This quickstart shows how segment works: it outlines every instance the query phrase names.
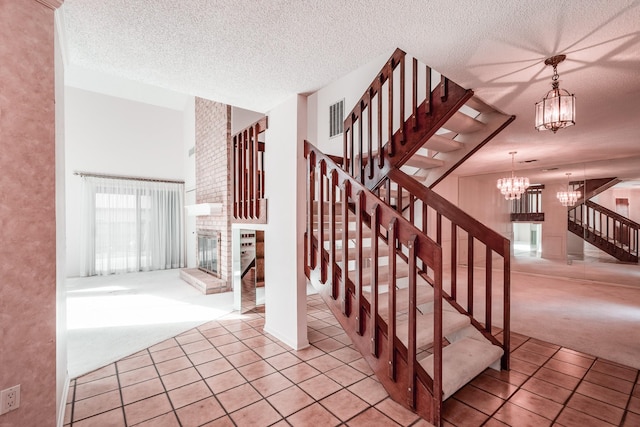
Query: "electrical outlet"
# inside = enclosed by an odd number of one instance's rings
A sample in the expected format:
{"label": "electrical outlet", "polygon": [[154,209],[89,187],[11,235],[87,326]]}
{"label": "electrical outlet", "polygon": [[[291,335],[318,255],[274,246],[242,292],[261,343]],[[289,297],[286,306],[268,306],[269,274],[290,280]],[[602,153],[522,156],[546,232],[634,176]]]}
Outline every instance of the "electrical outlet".
{"label": "electrical outlet", "polygon": [[19,408],[20,402],[20,385],[17,385],[1,391],[0,392],[0,415],[4,414],[11,411]]}

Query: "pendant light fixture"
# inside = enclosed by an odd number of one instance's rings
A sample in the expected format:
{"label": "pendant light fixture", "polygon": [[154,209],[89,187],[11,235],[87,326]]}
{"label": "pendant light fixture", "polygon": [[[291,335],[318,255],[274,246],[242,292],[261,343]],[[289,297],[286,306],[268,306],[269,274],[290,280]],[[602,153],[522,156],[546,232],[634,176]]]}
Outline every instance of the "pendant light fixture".
{"label": "pendant light fixture", "polygon": [[581,196],[581,192],[577,191],[571,190],[569,180],[571,173],[566,173],[567,177],[567,191],[563,191],[557,192],[557,197],[561,204],[566,207],[569,206],[574,206],[577,201]]}
{"label": "pendant light fixture", "polygon": [[515,177],[514,166],[514,157],[517,152],[514,151],[509,153],[512,157],[512,170],[511,177],[500,178],[497,182],[497,187],[504,196],[506,200],[510,200],[519,199],[529,186],[529,179],[526,177]]}
{"label": "pendant light fixture", "polygon": [[574,125],[575,123],[575,96],[564,89],[559,89],[559,76],[557,72],[557,65],[566,59],[566,55],[556,55],[545,60],[545,65],[549,65],[553,67],[554,73],[552,79],[552,90],[548,92],[540,102],[536,103],[535,110],[535,127],[538,131],[551,130],[555,133],[559,129]]}

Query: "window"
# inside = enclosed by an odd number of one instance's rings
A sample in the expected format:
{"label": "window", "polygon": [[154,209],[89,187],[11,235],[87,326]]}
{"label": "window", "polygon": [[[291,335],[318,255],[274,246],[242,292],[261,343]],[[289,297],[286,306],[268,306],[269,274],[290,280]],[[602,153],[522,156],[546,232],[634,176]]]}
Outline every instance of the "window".
{"label": "window", "polygon": [[97,275],[184,267],[185,253],[184,249],[183,184],[93,177],[84,176],[83,181],[83,195],[82,236],[84,247],[81,263],[83,275]]}

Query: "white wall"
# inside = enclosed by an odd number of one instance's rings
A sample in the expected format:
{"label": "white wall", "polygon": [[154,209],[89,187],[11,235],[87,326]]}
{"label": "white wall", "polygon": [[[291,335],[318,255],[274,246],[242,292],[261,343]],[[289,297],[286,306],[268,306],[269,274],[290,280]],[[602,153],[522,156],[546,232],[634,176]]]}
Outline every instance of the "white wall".
{"label": "white wall", "polygon": [[342,135],[329,139],[329,106],[343,99],[345,100],[345,115],[350,112],[393,52],[389,52],[378,57],[343,77],[331,83],[309,96],[307,104],[308,132],[307,139],[322,151],[329,154],[342,155],[343,147]]}
{"label": "white wall", "polygon": [[[73,175],[74,171],[130,176],[185,180],[184,152],[185,148],[185,115],[183,109],[177,110],[114,97],[67,86],[65,90],[65,147],[67,208],[66,217],[67,224],[80,224],[81,198],[81,178]],[[80,226],[68,226],[67,231],[67,277],[79,276],[80,272]]]}
{"label": "white wall", "polygon": [[254,123],[263,117],[265,114],[257,112],[236,107],[232,107],[231,122],[231,135],[234,135],[248,126]]}
{"label": "white wall", "polygon": [[265,135],[268,148],[265,152],[265,172],[267,179],[265,195],[268,201],[267,210],[268,223],[265,228],[265,297],[266,313],[264,330],[273,335],[294,349],[308,347],[306,313],[306,280],[303,264],[303,238],[305,226],[305,167],[303,141],[307,134],[306,117],[307,106],[306,97],[295,95],[268,113],[269,127]]}

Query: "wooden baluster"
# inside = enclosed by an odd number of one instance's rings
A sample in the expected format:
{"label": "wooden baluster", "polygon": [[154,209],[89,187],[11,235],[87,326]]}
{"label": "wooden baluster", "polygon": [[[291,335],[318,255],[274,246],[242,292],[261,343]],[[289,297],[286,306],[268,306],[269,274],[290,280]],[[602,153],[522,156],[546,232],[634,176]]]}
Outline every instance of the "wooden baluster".
{"label": "wooden baluster", "polygon": [[376,203],[371,210],[370,222],[372,234],[371,241],[371,288],[370,311],[370,328],[371,352],[377,359],[378,355],[378,343],[377,341],[378,331],[378,255],[379,229],[378,204]]}
{"label": "wooden baluster", "polygon": [[438,211],[436,218],[436,241],[440,246],[442,243],[442,214]]}
{"label": "wooden baluster", "polygon": [[234,165],[233,176],[234,183],[233,194],[234,199],[233,202],[233,206],[234,218],[238,218],[238,193],[239,189],[238,174],[239,170],[238,159],[238,137],[236,134],[233,138],[233,167]]}
{"label": "wooden baluster", "polygon": [[248,198],[248,163],[249,141],[248,132],[246,129],[243,133],[243,141],[244,139],[243,148],[243,175],[243,193],[242,197],[243,203],[243,218],[248,218],[248,207],[249,203]]}
{"label": "wooden baluster", "polygon": [[501,368],[508,371],[510,368],[510,318],[511,320],[510,311],[511,306],[510,303],[510,280],[511,276],[510,271],[510,242],[505,239],[503,249],[503,318],[503,354],[501,364]]}
{"label": "wooden baluster", "polygon": [[346,126],[343,130],[343,163],[342,167],[348,174],[349,172],[349,168],[348,147],[348,135],[351,131],[351,128]]}
{"label": "wooden baluster", "polygon": [[417,235],[411,235],[407,243],[408,251],[409,281],[409,312],[407,361],[408,389],[408,398],[407,402],[410,408],[415,408],[415,404],[416,364],[416,333],[417,327],[416,310],[416,296],[417,292],[416,285],[416,279],[417,275],[416,266],[416,257]]}
{"label": "wooden baluster", "polygon": [[425,96],[426,94],[425,105],[425,114],[427,115],[431,115],[432,96],[431,75],[432,72],[431,67],[426,66],[426,91]]}
{"label": "wooden baluster", "polygon": [[492,321],[491,323],[492,305],[492,251],[490,247],[486,245],[486,255],[485,280],[485,330],[489,333],[491,333],[491,329]]}
{"label": "wooden baluster", "polygon": [[411,193],[409,193],[409,222],[411,222],[411,224],[414,224],[415,215],[414,210],[415,196]]}
{"label": "wooden baluster", "polygon": [[446,102],[446,101],[448,97],[448,82],[449,80],[443,75],[441,75],[441,82],[440,86],[441,90],[441,98],[442,102]]}
{"label": "wooden baluster", "polygon": [[395,154],[395,149],[393,141],[393,105],[394,101],[393,92],[393,60],[391,60],[388,65],[389,65],[388,86],[388,130],[387,155],[392,158]]}
{"label": "wooden baluster", "polygon": [[325,229],[324,225],[325,221],[325,179],[327,171],[326,161],[323,158],[320,162],[318,185],[318,249],[320,269],[320,280],[322,284],[325,284],[327,280],[327,270],[326,265],[323,261],[323,251],[325,235]]}
{"label": "wooden baluster", "polygon": [[355,283],[355,295],[356,317],[356,332],[359,336],[363,334],[363,315],[362,304],[363,270],[363,216],[365,207],[364,192],[361,190],[357,192],[355,201],[356,219],[356,248],[355,271],[356,278]]}
{"label": "wooden baluster", "polygon": [[390,220],[388,231],[388,258],[389,280],[388,315],[389,319],[388,324],[388,338],[389,376],[394,382],[396,379],[396,354],[395,347],[396,325],[396,255],[395,251],[397,236],[397,221],[395,217]]}
{"label": "wooden baluster", "polygon": [[316,266],[316,262],[313,247],[313,239],[314,235],[313,231],[314,225],[314,209],[315,187],[315,152],[311,151],[308,156],[308,182],[309,184],[307,188],[308,214],[308,222],[307,226],[308,244],[309,247],[308,252],[309,257],[308,264],[311,270],[314,270]]}
{"label": "wooden baluster", "polygon": [[443,326],[443,301],[442,278],[441,270],[442,268],[442,252],[435,252],[434,255],[434,298],[434,332],[433,361],[434,365],[433,388],[433,409],[434,419],[441,420],[441,413],[443,393],[442,388],[442,370]]}
{"label": "wooden baluster", "polygon": [[399,185],[397,185],[396,207],[396,209],[402,216],[403,208],[402,204],[403,196],[403,188]]}
{"label": "wooden baluster", "polygon": [[372,89],[370,89],[369,96],[368,106],[367,110],[368,128],[367,126],[368,134],[368,144],[369,158],[368,163],[369,175],[369,179],[373,179],[374,175],[374,158],[373,154],[372,119]]}
{"label": "wooden baluster", "polygon": [[348,231],[349,225],[348,206],[348,202],[351,195],[351,185],[349,181],[345,180],[343,184],[341,200],[342,204],[342,244],[343,258],[342,267],[342,279],[340,288],[341,302],[341,306],[343,314],[348,317],[350,314],[350,308],[349,297],[347,294],[348,268],[348,262],[349,258],[348,254],[349,250],[348,245]]}
{"label": "wooden baluster", "polygon": [[404,129],[405,115],[405,56],[402,56],[400,60],[400,94],[399,117],[399,123],[400,141],[403,146],[406,142],[405,139]]}
{"label": "wooden baluster", "polygon": [[417,127],[417,116],[418,102],[417,104],[418,96],[418,62],[416,58],[413,58],[412,87],[412,128],[415,130]]}
{"label": "wooden baluster", "polygon": [[[422,204],[422,230],[423,234],[428,235],[428,207],[427,203],[423,201]],[[428,268],[426,263],[424,261],[420,261],[422,262],[422,270],[426,272]]]}
{"label": "wooden baluster", "polygon": [[383,150],[382,129],[383,124],[382,109],[382,87],[383,77],[384,76],[380,75],[380,89],[377,94],[378,104],[377,114],[378,140],[378,148],[377,152],[378,158],[378,168],[381,169],[384,167],[384,154]]}
{"label": "wooden baluster", "polygon": [[[355,157],[356,149],[354,144],[354,140],[353,127],[351,129],[349,141],[350,149],[350,175],[354,177],[356,176],[356,161]],[[352,123],[355,123],[356,118],[355,115],[352,115]]]}
{"label": "wooden baluster", "polygon": [[335,300],[338,296],[336,264],[335,256],[336,250],[336,189],[338,186],[338,172],[334,169],[332,169],[330,175],[329,200],[329,267],[332,290],[331,296]]}
{"label": "wooden baluster", "polygon": [[385,201],[387,205],[391,205],[391,181],[388,179],[386,179],[385,182]]}
{"label": "wooden baluster", "polygon": [[473,236],[469,232],[468,237],[468,253],[467,270],[468,268],[467,277],[467,306],[468,304],[467,311],[473,317],[473,291],[474,261],[474,240]]}
{"label": "wooden baluster", "polygon": [[450,295],[454,301],[457,300],[457,224],[451,223],[452,227],[451,228],[451,284]]}
{"label": "wooden baluster", "polygon": [[[360,113],[358,120],[358,147],[359,153],[358,176],[361,183],[364,184],[365,180],[364,173],[364,167],[363,134],[363,125],[362,114]],[[362,111],[362,102],[360,105],[361,112]]]}
{"label": "wooden baluster", "polygon": [[253,169],[253,202],[254,203],[253,212],[255,218],[258,219],[260,215],[259,208],[259,202],[260,198],[259,189],[259,153],[258,149],[259,145],[259,129],[258,124],[255,124],[253,132],[254,136],[253,153],[254,164]]}
{"label": "wooden baluster", "polygon": [[254,214],[255,198],[254,188],[255,182],[255,175],[254,152],[254,146],[258,144],[254,140],[255,136],[254,133],[254,129],[252,126],[248,131],[248,171],[249,169],[248,194],[249,205],[248,214],[249,218],[255,218]]}

